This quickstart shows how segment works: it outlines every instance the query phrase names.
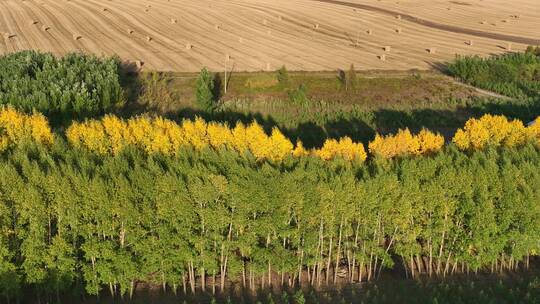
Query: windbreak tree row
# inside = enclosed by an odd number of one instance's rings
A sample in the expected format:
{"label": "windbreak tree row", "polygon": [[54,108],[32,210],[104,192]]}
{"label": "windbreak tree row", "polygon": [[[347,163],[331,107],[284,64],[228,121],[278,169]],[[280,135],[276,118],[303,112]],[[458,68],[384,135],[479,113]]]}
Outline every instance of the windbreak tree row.
{"label": "windbreak tree row", "polygon": [[[247,126],[239,122],[233,127],[223,123],[207,122],[199,118],[193,121],[185,120],[180,124],[161,118],[138,117],[124,120],[112,115],[107,115],[100,120],[89,120],[81,123],[75,122],[66,130],[66,137],[72,146],[105,155],[116,155],[127,147],[133,146],[149,154],[156,153],[167,155],[177,155],[181,146],[189,146],[199,150],[209,148],[215,150],[226,149],[238,152],[241,156],[248,153],[260,160],[270,160],[278,163],[291,156],[300,157],[315,156],[324,160],[343,158],[351,161],[364,162],[368,156],[362,143],[353,142],[348,136],[338,140],[327,138],[320,149],[305,149],[300,139],[295,145],[277,128],[273,128],[270,135],[255,121]],[[528,127],[521,120],[510,120],[503,116],[486,114],[478,119],[474,118],[469,119],[463,128],[457,130],[452,141],[458,148],[465,151],[480,150],[489,147],[500,147],[513,148],[531,143],[540,144],[540,117]],[[387,159],[418,156],[428,156],[438,152],[444,147],[445,140],[442,135],[423,129],[417,134],[413,134],[406,128],[395,133],[383,136],[378,134],[367,146],[372,157]]]}
{"label": "windbreak tree row", "polygon": [[[326,161],[338,158],[359,163],[364,162],[368,156],[362,143],[355,143],[348,136],[340,139],[326,139],[322,147],[318,149],[305,149],[300,139],[295,145],[277,128],[273,128],[270,135],[255,121],[246,126],[239,121],[234,128],[222,123],[210,122],[197,118],[193,121],[185,120],[180,124],[161,117],[146,117],[142,116],[124,120],[112,115],[107,115],[99,120],[87,120],[83,122],[75,122],[62,134],[57,134],[58,140],[64,136],[72,147],[88,151],[103,156],[115,156],[130,148],[135,148],[147,154],[158,154],[166,156],[175,156],[181,153],[181,147],[189,147],[199,151],[209,149],[217,152],[224,150],[236,152],[240,157],[251,156],[260,161],[283,162],[290,158],[316,157]],[[458,129],[452,140],[453,144],[463,151],[473,151],[488,148],[513,148],[531,144],[540,145],[540,117],[526,127],[520,120],[509,120],[503,116],[495,116],[487,114],[478,119],[470,118],[462,129]],[[420,156],[429,156],[443,150],[445,142],[443,136],[424,129],[414,136],[407,128],[385,136],[377,135],[368,145],[372,159],[390,159]],[[15,110],[11,107],[0,108],[0,150],[5,150],[22,141],[28,140],[48,146],[52,144],[55,138],[47,120],[39,113],[28,115]]]}
{"label": "windbreak tree row", "polygon": [[388,269],[402,269],[405,276],[444,276],[461,273],[510,271],[528,267],[530,256],[538,254],[540,243],[540,151],[533,145],[512,149],[491,149],[467,153],[450,148],[430,157],[409,158],[363,164],[338,159],[327,161],[316,158],[291,158],[279,164],[240,157],[232,151],[197,150],[184,147],[177,156],[148,155],[135,148],[128,148],[115,156],[102,156],[69,147],[58,140],[48,149],[35,144],[19,145],[0,156],[0,292],[7,297],[15,297],[23,288],[43,294],[76,290],[93,295],[108,289],[112,295],[132,295],[140,283],[154,284],[175,292],[218,292],[233,283],[250,290],[278,285],[304,286],[375,280]]}

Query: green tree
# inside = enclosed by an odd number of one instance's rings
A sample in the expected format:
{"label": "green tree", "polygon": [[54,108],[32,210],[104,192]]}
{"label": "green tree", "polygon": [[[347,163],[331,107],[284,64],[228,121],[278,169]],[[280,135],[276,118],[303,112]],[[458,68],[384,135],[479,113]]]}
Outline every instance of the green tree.
{"label": "green tree", "polygon": [[214,88],[214,79],[212,75],[207,68],[203,68],[200,73],[197,80],[196,87],[196,97],[197,103],[202,110],[209,112],[211,112],[215,110],[217,104],[217,100],[215,99]]}

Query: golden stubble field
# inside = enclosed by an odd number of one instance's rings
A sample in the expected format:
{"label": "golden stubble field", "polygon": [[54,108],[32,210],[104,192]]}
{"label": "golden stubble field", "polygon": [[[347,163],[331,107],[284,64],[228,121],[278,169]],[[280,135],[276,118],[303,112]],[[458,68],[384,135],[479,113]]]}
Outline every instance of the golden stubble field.
{"label": "golden stubble field", "polygon": [[453,1],[429,0],[169,0],[0,0],[0,53],[4,54],[26,49],[37,49],[61,54],[77,50],[106,55],[116,54],[125,60],[142,62],[145,69],[194,72],[205,66],[213,70],[232,69],[239,71],[273,70],[283,65],[292,70],[331,70],[348,67],[352,62],[358,69],[386,69],[390,70],[427,69],[454,58],[456,54],[472,54],[487,55],[522,50],[529,44],[540,44],[540,0],[467,0]]}

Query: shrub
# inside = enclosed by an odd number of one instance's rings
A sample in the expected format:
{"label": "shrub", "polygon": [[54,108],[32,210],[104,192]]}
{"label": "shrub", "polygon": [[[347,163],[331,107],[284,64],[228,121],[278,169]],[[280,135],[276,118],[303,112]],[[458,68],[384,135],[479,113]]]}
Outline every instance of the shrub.
{"label": "shrub", "polygon": [[309,102],[309,98],[307,96],[307,90],[305,85],[304,84],[300,84],[297,89],[289,90],[288,92],[289,100],[295,105],[299,106],[304,107],[308,106]]}
{"label": "shrub", "polygon": [[36,110],[55,120],[65,120],[98,115],[110,111],[122,103],[122,91],[119,76],[119,60],[115,58],[99,58],[94,56],[78,54],[71,54],[58,58],[48,53],[41,53],[33,51],[18,52],[0,57],[0,104],[9,105],[28,113]]}
{"label": "shrub", "polygon": [[283,87],[284,87],[288,86],[289,82],[289,74],[284,64],[278,71],[277,69],[276,75],[278,83]]}
{"label": "shrub", "polygon": [[536,56],[540,56],[540,46],[528,46],[525,52],[525,53],[530,54],[532,54]]}

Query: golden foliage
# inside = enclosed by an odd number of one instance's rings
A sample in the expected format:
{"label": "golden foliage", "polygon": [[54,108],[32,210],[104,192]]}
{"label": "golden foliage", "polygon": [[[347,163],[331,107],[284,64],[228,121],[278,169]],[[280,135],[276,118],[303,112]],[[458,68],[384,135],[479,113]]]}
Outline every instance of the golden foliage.
{"label": "golden foliage", "polygon": [[215,149],[226,148],[242,153],[249,152],[259,160],[269,159],[267,160],[279,161],[291,155],[294,147],[292,143],[276,128],[272,130],[272,134],[268,136],[260,125],[255,122],[246,127],[240,122],[233,130],[226,125],[213,122],[209,123],[198,117],[194,121],[186,120],[180,125],[168,119],[140,117],[130,119],[126,121],[111,115],[107,115],[101,120],[91,120],[81,123],[75,123],[67,130],[66,135],[70,143],[77,147],[84,147],[94,152],[102,154],[118,154],[128,145],[133,145],[149,153],[162,153],[166,155],[175,155],[181,146],[189,146],[199,151],[208,147]]}
{"label": "golden foliage", "polygon": [[275,161],[281,160],[292,154],[294,146],[293,145],[288,138],[285,137],[278,128],[273,128],[272,133],[269,139],[270,149],[268,156],[271,159]]}
{"label": "golden foliage", "polygon": [[539,115],[527,128],[528,134],[531,138],[531,139],[535,141],[536,144],[540,144],[540,117]]}
{"label": "golden foliage", "polygon": [[83,147],[91,151],[102,154],[117,154],[129,145],[135,146],[148,153],[161,153],[167,155],[175,155],[182,146],[189,146],[196,150],[201,150],[207,148],[218,150],[223,148],[235,151],[240,154],[249,153],[259,160],[268,160],[279,162],[290,156],[299,157],[314,155],[327,160],[340,156],[348,160],[365,160],[367,156],[363,144],[353,142],[348,136],[339,140],[327,140],[321,150],[307,151],[299,141],[295,147],[291,142],[280,130],[275,127],[269,136],[258,123],[254,122],[246,126],[239,122],[233,129],[226,125],[213,122],[208,123],[198,117],[195,121],[186,120],[180,125],[166,119],[142,117],[133,118],[126,121],[111,115],[106,115],[102,120],[90,120],[80,123],[75,123],[66,131],[66,137],[71,144],[77,147]]}
{"label": "golden foliage", "polygon": [[401,156],[416,155],[423,155],[433,153],[439,151],[444,144],[444,139],[440,134],[436,134],[424,129],[417,135],[414,135],[408,129],[400,130],[396,135],[381,136],[378,133],[373,141],[369,143],[369,152],[387,159]]}
{"label": "golden foliage", "polygon": [[327,139],[324,144],[322,148],[314,151],[314,154],[324,160],[329,160],[333,159],[337,157],[341,157],[347,160],[354,160],[365,161],[367,155],[364,146],[360,143],[355,143],[348,137],[343,137],[338,141],[334,139]]}
{"label": "golden foliage", "polygon": [[453,141],[461,150],[478,149],[482,149],[487,146],[496,146],[513,147],[524,144],[534,136],[535,127],[526,128],[521,121],[517,120],[509,121],[505,116],[487,114],[478,119],[472,118],[467,121],[463,129],[459,129],[454,136]]}
{"label": "golden foliage", "polygon": [[10,107],[0,109],[0,151],[3,151],[11,146],[16,144],[23,140],[27,139],[35,141],[39,143],[47,145],[53,143],[53,134],[45,117],[40,114],[34,114],[28,115],[17,111]]}
{"label": "golden foliage", "polygon": [[66,136],[68,140],[73,146],[78,147],[84,147],[91,151],[101,154],[112,152],[107,148],[107,144],[105,142],[105,134],[103,126],[101,122],[97,121],[88,121],[83,123],[79,123],[75,122],[68,128],[66,132]]}
{"label": "golden foliage", "polygon": [[292,153],[294,157],[302,157],[307,156],[311,153],[309,151],[304,148],[302,141],[298,140],[294,149]]}
{"label": "golden foliage", "polygon": [[419,143],[419,147],[418,154],[422,155],[435,153],[441,150],[444,145],[445,141],[443,136],[437,133],[437,134],[423,128],[416,137]]}
{"label": "golden foliage", "polygon": [[233,138],[233,134],[228,126],[212,122],[208,123],[207,130],[207,135],[210,146],[215,149],[219,149],[227,146],[228,144],[232,146]]}

